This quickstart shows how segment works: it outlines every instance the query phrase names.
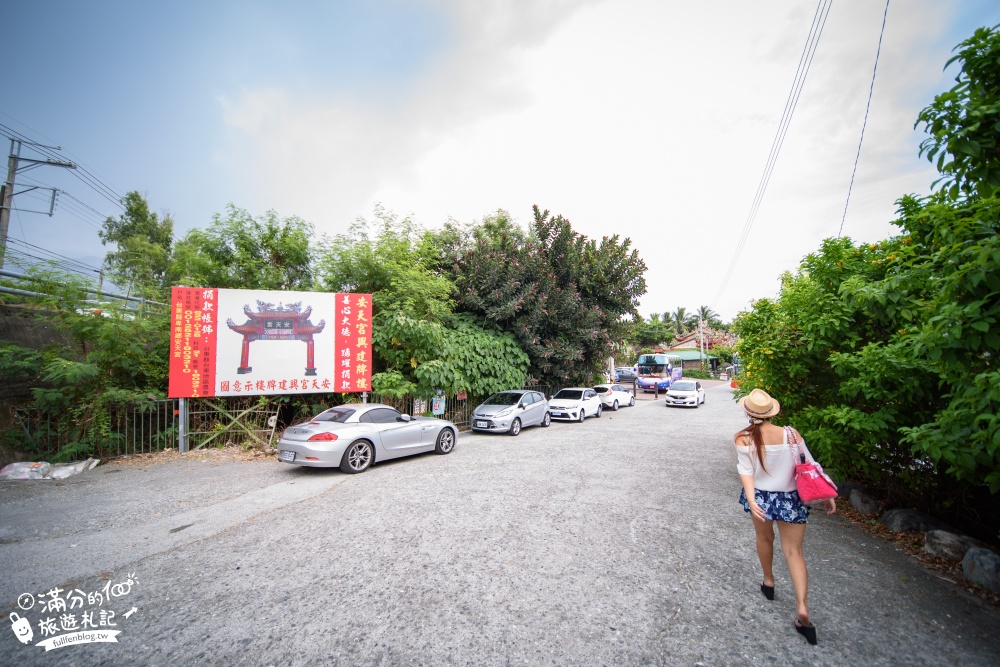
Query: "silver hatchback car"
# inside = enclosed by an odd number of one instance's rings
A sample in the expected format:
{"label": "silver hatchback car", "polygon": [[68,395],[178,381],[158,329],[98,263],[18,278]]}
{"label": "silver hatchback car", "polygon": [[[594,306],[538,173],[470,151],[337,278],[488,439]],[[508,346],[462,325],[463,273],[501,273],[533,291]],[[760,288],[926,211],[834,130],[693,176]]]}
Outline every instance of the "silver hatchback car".
{"label": "silver hatchback car", "polygon": [[540,392],[525,390],[509,390],[494,394],[474,409],[472,417],[472,431],[505,432],[517,437],[523,427],[538,425],[545,427],[550,426],[551,420],[548,402]]}

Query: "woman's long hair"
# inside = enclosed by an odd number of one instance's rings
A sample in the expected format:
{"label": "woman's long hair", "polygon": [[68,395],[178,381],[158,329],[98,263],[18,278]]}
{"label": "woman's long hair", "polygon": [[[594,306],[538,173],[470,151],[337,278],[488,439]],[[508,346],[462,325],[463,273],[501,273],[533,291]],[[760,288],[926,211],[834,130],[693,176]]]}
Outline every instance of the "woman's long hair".
{"label": "woman's long hair", "polygon": [[750,423],[742,432],[751,444],[756,452],[756,456],[761,468],[764,472],[769,474],[764,463],[764,447],[763,438],[760,427],[766,420],[750,418]]}

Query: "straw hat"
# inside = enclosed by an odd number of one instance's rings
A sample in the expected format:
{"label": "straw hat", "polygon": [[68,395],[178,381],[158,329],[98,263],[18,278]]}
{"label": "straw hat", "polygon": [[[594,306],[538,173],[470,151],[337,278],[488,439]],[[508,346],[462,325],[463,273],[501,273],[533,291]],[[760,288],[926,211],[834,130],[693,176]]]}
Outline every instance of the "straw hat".
{"label": "straw hat", "polygon": [[780,403],[774,399],[766,392],[761,389],[753,389],[750,394],[740,400],[739,403],[749,417],[760,419],[764,419],[772,417],[778,414],[780,410]]}

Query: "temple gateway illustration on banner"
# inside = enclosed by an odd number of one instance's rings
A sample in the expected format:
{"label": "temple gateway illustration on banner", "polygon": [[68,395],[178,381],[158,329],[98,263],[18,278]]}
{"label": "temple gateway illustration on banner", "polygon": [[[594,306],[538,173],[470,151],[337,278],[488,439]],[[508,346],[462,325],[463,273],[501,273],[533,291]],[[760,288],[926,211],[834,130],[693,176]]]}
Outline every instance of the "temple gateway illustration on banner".
{"label": "temple gateway illustration on banner", "polygon": [[251,342],[259,340],[276,340],[303,341],[307,344],[305,376],[315,376],[317,372],[314,359],[315,353],[314,335],[323,331],[326,323],[324,319],[314,325],[308,320],[312,313],[312,306],[307,307],[303,312],[301,302],[292,303],[284,306],[280,303],[276,305],[258,300],[257,305],[258,312],[251,311],[249,305],[244,305],[243,310],[249,321],[239,326],[231,318],[227,319],[227,326],[235,332],[243,335],[243,339],[240,363],[237,374],[248,374],[253,371],[249,363],[249,347]]}

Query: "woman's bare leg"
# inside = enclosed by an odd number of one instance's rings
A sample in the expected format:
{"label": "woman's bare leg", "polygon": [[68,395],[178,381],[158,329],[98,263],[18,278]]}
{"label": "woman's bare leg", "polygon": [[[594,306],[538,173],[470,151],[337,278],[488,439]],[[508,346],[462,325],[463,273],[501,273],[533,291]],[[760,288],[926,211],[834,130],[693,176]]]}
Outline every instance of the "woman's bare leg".
{"label": "woman's bare leg", "polygon": [[786,560],[796,595],[796,611],[799,621],[804,625],[810,625],[808,606],[808,576],[803,554],[803,542],[806,524],[796,524],[778,521],[778,530],[781,540],[781,547]]}
{"label": "woman's bare leg", "polygon": [[770,586],[774,586],[773,565],[773,545],[775,537],[774,534],[773,521],[760,521],[750,516],[755,530],[756,538],[756,548],[763,572],[763,584]]}

